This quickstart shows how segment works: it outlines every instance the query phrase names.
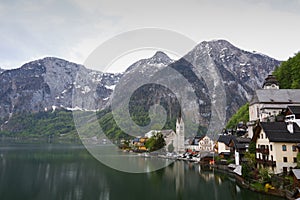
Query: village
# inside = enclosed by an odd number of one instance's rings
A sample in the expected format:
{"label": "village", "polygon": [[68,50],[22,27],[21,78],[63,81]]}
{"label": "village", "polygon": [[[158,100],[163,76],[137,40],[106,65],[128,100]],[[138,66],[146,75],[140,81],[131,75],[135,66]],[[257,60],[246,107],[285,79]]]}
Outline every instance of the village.
{"label": "village", "polygon": [[184,123],[181,115],[176,122],[176,131],[170,130],[153,130],[147,133],[142,137],[137,137],[127,143],[123,151],[132,151],[140,153],[144,156],[150,156],[149,152],[153,151],[158,149],[149,149],[149,140],[155,138],[163,138],[164,150],[158,156],[169,159],[182,160],[208,165],[225,171],[234,175],[244,186],[256,191],[264,192],[293,199],[300,197],[300,117],[300,90],[294,89],[280,89],[278,82],[274,75],[269,75],[265,80],[261,89],[256,90],[249,104],[249,118],[248,122],[241,122],[236,125],[236,129],[225,129],[218,134],[217,141],[208,135],[185,138],[184,133]]}

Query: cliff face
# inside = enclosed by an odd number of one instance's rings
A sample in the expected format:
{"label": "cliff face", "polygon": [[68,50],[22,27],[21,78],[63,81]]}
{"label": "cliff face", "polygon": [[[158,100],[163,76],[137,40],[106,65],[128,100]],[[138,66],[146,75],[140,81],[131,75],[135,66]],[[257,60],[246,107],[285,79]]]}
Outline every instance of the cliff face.
{"label": "cliff face", "polygon": [[[96,109],[95,105],[101,107],[105,105],[113,90],[112,89],[121,75],[119,74],[108,74],[90,70],[81,65],[80,65],[56,58],[43,58],[45,59],[38,60],[28,63],[17,69],[11,70],[7,70],[0,74],[0,116],[4,117],[15,113],[44,111],[58,107],[69,109],[79,109],[94,110]],[[72,104],[72,92],[77,92],[76,94],[82,96],[81,100],[78,100]]]}
{"label": "cliff face", "polygon": [[[199,44],[182,58],[175,62],[162,52],[158,52],[151,58],[139,60],[128,68],[124,73],[114,74],[100,72],[87,69],[83,66],[60,59],[50,57],[30,62],[17,69],[0,72],[0,118],[7,118],[16,113],[37,112],[59,108],[89,110],[101,109],[114,103],[117,107],[122,104],[126,95],[130,96],[129,105],[126,105],[133,116],[140,111],[148,112],[154,104],[160,104],[167,112],[168,118],[173,119],[177,117],[180,111],[180,104],[184,115],[193,119],[198,112],[197,118],[202,126],[207,127],[213,117],[229,119],[237,110],[241,106],[249,101],[255,90],[261,87],[266,76],[271,73],[281,62],[267,56],[242,50],[223,40],[204,42]],[[71,95],[75,94],[76,98]]]}

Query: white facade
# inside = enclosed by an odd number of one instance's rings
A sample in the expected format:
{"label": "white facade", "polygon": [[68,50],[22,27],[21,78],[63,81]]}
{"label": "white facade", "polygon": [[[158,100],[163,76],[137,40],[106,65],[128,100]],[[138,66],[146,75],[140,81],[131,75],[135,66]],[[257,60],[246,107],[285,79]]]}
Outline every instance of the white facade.
{"label": "white facade", "polygon": [[230,147],[226,145],[226,144],[222,142],[219,142],[217,143],[218,147],[218,154],[225,153],[230,153]]}
{"label": "white facade", "polygon": [[199,151],[213,151],[214,149],[214,141],[210,138],[208,136],[204,136],[199,142]]}
{"label": "white facade", "polygon": [[281,173],[285,171],[289,171],[290,168],[293,167],[292,168],[296,167],[297,163],[296,164],[297,154],[298,152],[296,147],[298,143],[280,142],[270,142],[263,130],[262,129],[257,140],[256,144],[256,148],[259,149],[256,154],[256,158],[259,160],[263,160],[269,162],[274,162],[275,166],[272,171],[276,174]]}
{"label": "white facade", "polygon": [[184,123],[182,118],[178,118],[176,122],[176,136],[174,140],[174,151],[178,153],[183,153],[185,152],[184,137]]}

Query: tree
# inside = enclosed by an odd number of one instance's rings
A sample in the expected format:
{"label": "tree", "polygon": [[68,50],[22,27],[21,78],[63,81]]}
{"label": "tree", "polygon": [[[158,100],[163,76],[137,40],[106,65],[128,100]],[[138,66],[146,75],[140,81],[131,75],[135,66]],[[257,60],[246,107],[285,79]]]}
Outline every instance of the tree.
{"label": "tree", "polygon": [[252,141],[251,141],[249,145],[248,151],[250,151],[248,152],[255,155],[256,151],[256,143]]}
{"label": "tree", "polygon": [[246,104],[239,108],[239,109],[230,119],[226,126],[226,128],[235,128],[236,126],[239,122],[244,122],[245,124],[248,120],[249,122],[249,103],[246,103]]}
{"label": "tree", "polygon": [[276,68],[274,72],[273,73],[278,81],[281,89],[299,89],[300,87],[300,72],[299,74],[300,68],[300,52],[296,54],[295,55],[295,56],[291,58],[290,58],[286,61],[282,62],[280,66]]}
{"label": "tree", "polygon": [[151,151],[156,151],[163,148],[166,144],[162,133],[160,132],[157,133],[152,136],[152,137],[147,140],[145,145],[148,150]]}

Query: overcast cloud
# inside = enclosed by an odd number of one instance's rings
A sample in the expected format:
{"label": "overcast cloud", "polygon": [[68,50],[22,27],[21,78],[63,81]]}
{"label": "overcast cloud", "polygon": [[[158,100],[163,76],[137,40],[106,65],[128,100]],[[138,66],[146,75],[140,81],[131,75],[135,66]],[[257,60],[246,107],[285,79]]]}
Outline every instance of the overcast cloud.
{"label": "overcast cloud", "polygon": [[300,19],[300,0],[266,0],[262,1],[256,0],[189,0],[185,1],[171,0],[160,1],[156,0],[147,1],[135,0],[118,1],[76,0],[50,0],[40,1],[36,0],[16,1],[5,0],[0,2],[0,68],[16,68],[29,61],[47,56],[54,56],[82,64],[87,57],[96,47],[109,38],[126,31],[146,27],[154,27],[172,30],[183,34],[198,42],[214,39],[225,39],[237,46],[246,50],[260,52],[280,60],[285,60],[299,51],[300,43],[299,37],[300,33],[299,23]]}

